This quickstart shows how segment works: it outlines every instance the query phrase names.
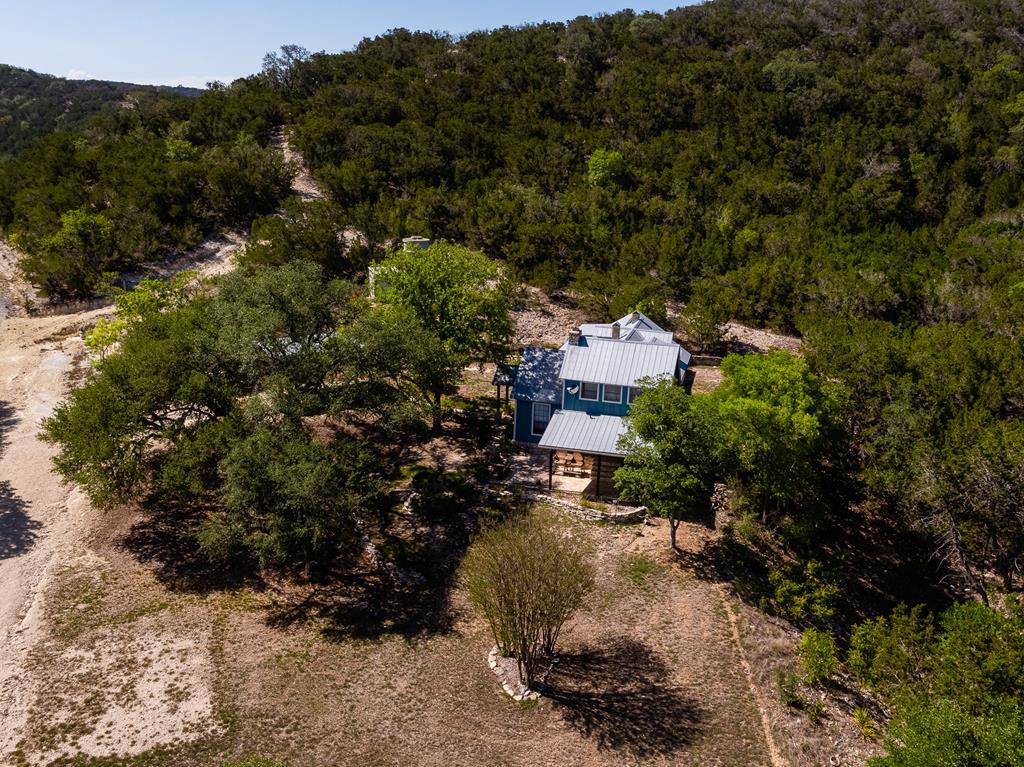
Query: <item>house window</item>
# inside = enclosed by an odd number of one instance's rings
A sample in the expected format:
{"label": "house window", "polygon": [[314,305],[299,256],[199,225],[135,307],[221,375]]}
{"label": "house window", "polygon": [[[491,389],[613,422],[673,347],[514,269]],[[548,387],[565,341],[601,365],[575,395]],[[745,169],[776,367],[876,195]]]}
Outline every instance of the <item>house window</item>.
{"label": "house window", "polygon": [[622,388],[620,385],[604,384],[604,401],[611,403],[622,403]]}
{"label": "house window", "polygon": [[550,420],[551,414],[551,405],[544,403],[533,403],[532,408],[532,433],[534,436],[543,434]]}
{"label": "house window", "polygon": [[599,386],[597,383],[589,382],[582,382],[580,390],[580,399],[596,401],[599,397]]}
{"label": "house window", "polygon": [[629,387],[628,390],[627,400],[629,404],[633,404],[636,398],[641,391],[640,387]]}

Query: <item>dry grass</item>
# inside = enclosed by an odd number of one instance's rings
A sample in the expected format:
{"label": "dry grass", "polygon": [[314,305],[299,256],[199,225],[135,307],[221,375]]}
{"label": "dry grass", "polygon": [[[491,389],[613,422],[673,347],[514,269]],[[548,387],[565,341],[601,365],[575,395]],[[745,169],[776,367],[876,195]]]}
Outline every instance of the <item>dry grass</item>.
{"label": "dry grass", "polygon": [[[207,765],[249,754],[269,754],[291,765],[540,765],[699,764],[748,766],[767,763],[760,726],[731,642],[716,588],[681,570],[668,553],[665,527],[621,528],[574,523],[574,533],[593,538],[599,586],[587,609],[568,628],[548,695],[535,705],[517,705],[502,694],[484,659],[493,641],[458,589],[449,598],[450,627],[432,632],[398,631],[363,640],[346,636],[316,620],[286,628],[268,626],[267,597],[242,588],[201,594],[165,588],[152,571],[117,547],[135,517],[125,515],[94,543],[101,557],[91,567],[66,569],[52,600],[52,636],[32,659],[41,690],[23,753],[34,763],[43,755],[102,754],[105,744],[122,748],[123,765]],[[149,740],[152,721],[163,722],[169,739],[159,744]],[[637,588],[631,563],[643,562],[645,588]],[[152,699],[138,700],[139,693],[162,679]],[[113,715],[134,723],[126,730]],[[77,764],[107,764],[82,758]],[[176,729],[167,723],[178,712]]]}

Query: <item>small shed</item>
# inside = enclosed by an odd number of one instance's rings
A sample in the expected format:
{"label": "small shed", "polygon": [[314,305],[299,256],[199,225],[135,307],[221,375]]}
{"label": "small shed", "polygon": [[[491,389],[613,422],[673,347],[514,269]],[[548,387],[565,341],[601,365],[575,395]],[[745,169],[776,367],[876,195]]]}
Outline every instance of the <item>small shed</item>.
{"label": "small shed", "polygon": [[404,249],[424,249],[430,246],[432,240],[429,238],[417,235],[402,238],[401,242]]}

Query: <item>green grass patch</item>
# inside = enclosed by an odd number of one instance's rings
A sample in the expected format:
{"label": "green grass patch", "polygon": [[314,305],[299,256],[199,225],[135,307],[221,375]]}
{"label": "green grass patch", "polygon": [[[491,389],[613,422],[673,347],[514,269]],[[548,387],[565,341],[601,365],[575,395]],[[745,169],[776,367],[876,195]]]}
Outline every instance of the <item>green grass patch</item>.
{"label": "green grass patch", "polygon": [[622,563],[620,570],[621,574],[636,588],[642,591],[649,591],[652,581],[658,577],[664,569],[663,565],[645,555],[641,554],[631,557]]}

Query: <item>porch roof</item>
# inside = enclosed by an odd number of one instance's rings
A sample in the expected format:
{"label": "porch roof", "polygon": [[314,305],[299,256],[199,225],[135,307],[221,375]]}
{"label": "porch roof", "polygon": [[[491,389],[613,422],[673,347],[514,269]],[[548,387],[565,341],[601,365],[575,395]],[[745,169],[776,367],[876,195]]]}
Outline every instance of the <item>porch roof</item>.
{"label": "porch roof", "polygon": [[557,410],[552,416],[539,443],[540,448],[566,450],[597,455],[618,456],[625,455],[617,446],[618,439],[625,431],[625,424],[621,417],[606,415],[597,415],[593,416],[581,411]]}

